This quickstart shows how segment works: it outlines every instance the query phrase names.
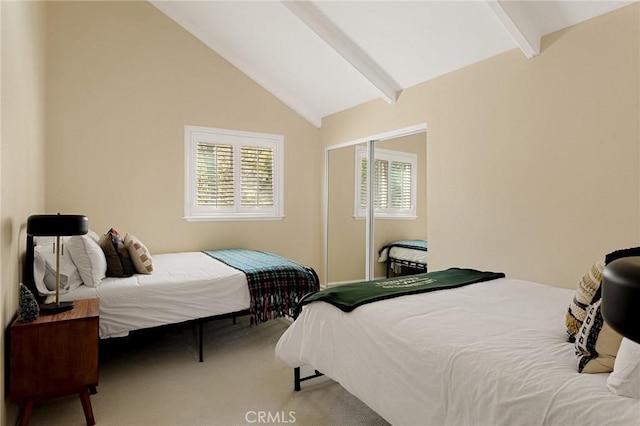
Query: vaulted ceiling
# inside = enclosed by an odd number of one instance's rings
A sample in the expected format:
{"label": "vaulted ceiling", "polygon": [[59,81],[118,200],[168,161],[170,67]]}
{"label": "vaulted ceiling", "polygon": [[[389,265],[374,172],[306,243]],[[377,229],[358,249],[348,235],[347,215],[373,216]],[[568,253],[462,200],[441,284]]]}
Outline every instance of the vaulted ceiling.
{"label": "vaulted ceiling", "polygon": [[540,38],[545,35],[627,5],[634,1],[502,1],[498,0],[454,1],[180,1],[149,0],[152,4],[240,70],[313,124],[319,127],[323,117],[377,98],[393,104],[404,89],[511,49],[518,48],[530,59],[540,54]]}

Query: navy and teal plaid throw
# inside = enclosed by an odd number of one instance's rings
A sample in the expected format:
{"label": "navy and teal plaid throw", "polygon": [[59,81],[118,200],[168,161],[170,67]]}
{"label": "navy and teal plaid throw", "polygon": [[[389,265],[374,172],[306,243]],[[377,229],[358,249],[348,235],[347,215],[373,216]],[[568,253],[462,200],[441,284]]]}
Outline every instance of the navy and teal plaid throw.
{"label": "navy and teal plaid throw", "polygon": [[314,270],[290,260],[270,253],[246,249],[225,249],[204,251],[209,256],[245,273],[247,279],[250,295],[250,316],[251,324],[258,324],[269,319],[286,316],[293,316],[297,304],[305,294],[319,290],[319,280]]}

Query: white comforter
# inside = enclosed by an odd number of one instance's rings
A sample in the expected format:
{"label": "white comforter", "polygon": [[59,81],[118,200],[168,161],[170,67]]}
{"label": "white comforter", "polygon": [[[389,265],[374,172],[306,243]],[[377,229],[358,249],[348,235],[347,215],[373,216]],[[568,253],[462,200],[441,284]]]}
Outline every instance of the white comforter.
{"label": "white comforter", "polygon": [[249,308],[250,297],[245,274],[216,260],[200,251],[153,255],[154,272],[150,275],[137,274],[127,278],[104,278],[98,287],[81,286],[77,289],[60,296],[61,300],[77,300],[96,297],[100,299],[100,322],[99,329],[101,338],[124,336],[134,330],[181,322],[195,319],[241,311]]}
{"label": "white comforter", "polygon": [[572,296],[573,291],[507,278],[470,285],[465,287],[391,299],[362,306],[347,314],[324,302],[314,302],[304,308],[301,314],[280,339],[276,348],[276,356],[290,366],[308,365],[328,375],[394,425],[597,425],[640,426],[640,401],[613,395],[606,387],[607,374],[578,374],[573,346],[565,340],[564,316]]}

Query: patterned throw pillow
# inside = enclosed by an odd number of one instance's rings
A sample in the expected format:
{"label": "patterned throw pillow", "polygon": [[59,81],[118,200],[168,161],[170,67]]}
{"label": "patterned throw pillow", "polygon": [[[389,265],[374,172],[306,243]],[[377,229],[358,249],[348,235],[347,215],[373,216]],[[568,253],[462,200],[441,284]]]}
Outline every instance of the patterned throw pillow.
{"label": "patterned throw pillow", "polygon": [[602,279],[604,264],[601,260],[593,265],[588,273],[584,275],[579,282],[573,299],[568,309],[565,322],[566,322],[568,341],[575,342],[575,338],[587,315],[587,308],[599,298],[600,294],[599,290]]}
{"label": "patterned throw pillow", "polygon": [[125,246],[128,250],[137,273],[144,274],[151,274],[153,270],[152,258],[148,249],[139,239],[134,236],[127,234],[125,237],[124,242]]}
{"label": "patterned throw pillow", "polygon": [[604,320],[601,313],[601,299],[589,306],[587,315],[576,337],[575,346],[575,351],[578,358],[578,371],[582,373],[608,373],[613,371],[616,356],[622,340],[622,336],[613,330]]}

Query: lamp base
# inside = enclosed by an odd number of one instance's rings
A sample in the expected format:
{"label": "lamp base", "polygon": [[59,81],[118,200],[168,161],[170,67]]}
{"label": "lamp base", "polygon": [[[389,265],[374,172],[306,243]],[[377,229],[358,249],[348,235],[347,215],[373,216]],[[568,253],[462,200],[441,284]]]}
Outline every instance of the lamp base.
{"label": "lamp base", "polygon": [[74,305],[73,301],[68,301],[66,302],[60,302],[59,304],[53,303],[46,304],[42,304],[39,306],[40,310],[40,314],[44,315],[48,315],[55,314],[73,309]]}

